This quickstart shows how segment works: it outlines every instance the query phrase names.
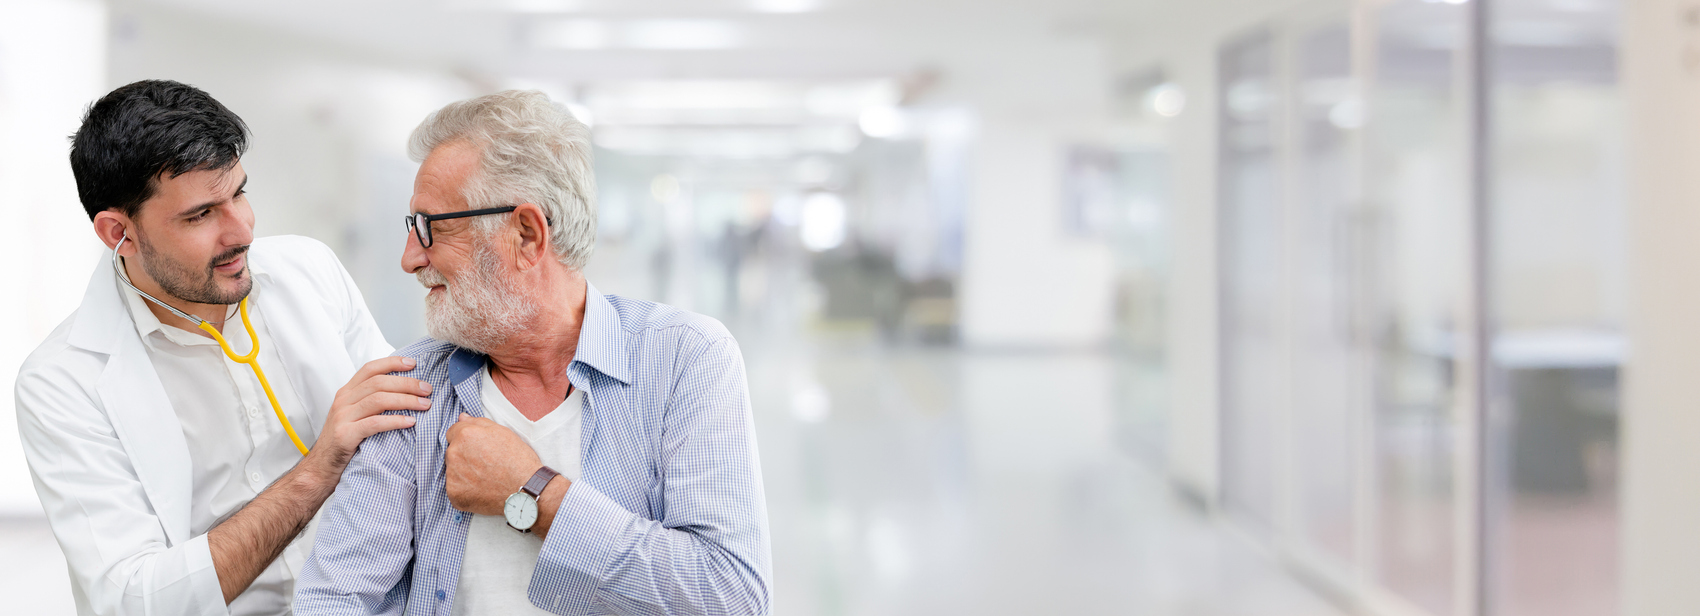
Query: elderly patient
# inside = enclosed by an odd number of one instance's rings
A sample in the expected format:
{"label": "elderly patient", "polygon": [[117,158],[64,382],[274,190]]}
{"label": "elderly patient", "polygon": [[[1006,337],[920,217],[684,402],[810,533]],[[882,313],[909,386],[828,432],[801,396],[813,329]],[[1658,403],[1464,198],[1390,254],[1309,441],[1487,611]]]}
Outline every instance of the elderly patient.
{"label": "elderly patient", "polygon": [[344,473],[297,587],[294,612],[301,614],[759,614],[769,610],[771,570],[765,505],[744,370],[738,345],[720,322],[668,306],[599,293],[581,274],[597,232],[587,129],[539,92],[505,92],[449,105],[428,117],[410,138],[410,155],[420,161],[402,266],[425,286],[429,337],[397,352],[417,360],[417,369],[403,374],[432,384],[432,410],[418,413],[416,427],[371,436],[359,449]]}

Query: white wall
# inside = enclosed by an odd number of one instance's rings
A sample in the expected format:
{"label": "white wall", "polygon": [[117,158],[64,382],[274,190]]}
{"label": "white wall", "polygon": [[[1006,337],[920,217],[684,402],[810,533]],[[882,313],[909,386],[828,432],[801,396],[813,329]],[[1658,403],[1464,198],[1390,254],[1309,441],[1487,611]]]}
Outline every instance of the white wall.
{"label": "white wall", "polygon": [[947,67],[951,85],[939,98],[972,106],[979,117],[970,162],[971,188],[965,224],[960,309],[962,339],[969,347],[1035,349],[1079,348],[1107,344],[1112,333],[1113,255],[1102,240],[1071,235],[1064,230],[1062,174],[1069,146],[1100,141],[1107,126],[1108,86],[1111,80],[1101,45],[1083,40],[1004,52],[1002,57],[975,57]]}
{"label": "white wall", "polygon": [[1629,186],[1630,356],[1626,366],[1623,398],[1623,613],[1638,616],[1693,614],[1700,602],[1700,481],[1700,325],[1700,16],[1694,3],[1676,0],[1640,0],[1625,3],[1622,67],[1629,131]]}
{"label": "white wall", "polygon": [[973,191],[966,227],[962,303],[962,333],[965,343],[976,347],[1029,348],[1080,347],[1105,343],[1111,333],[1112,254],[1100,240],[1067,236],[1064,232],[1061,175],[1067,141],[1056,127],[1002,114],[983,116],[974,150]]}
{"label": "white wall", "polygon": [[248,192],[256,214],[256,235],[300,234],[330,244],[354,278],[390,343],[401,347],[424,333],[418,283],[399,269],[399,256],[407,235],[401,221],[408,208],[416,165],[406,158],[406,140],[412,129],[430,112],[451,101],[481,93],[449,67],[418,61],[384,57],[286,33],[156,5],[120,1],[112,3],[112,44],[108,87],[145,79],[174,79],[202,88],[244,119],[253,133],[243,164],[250,177]]}
{"label": "white wall", "polygon": [[105,7],[96,0],[45,0],[29,2],[0,2],[0,223],[8,230],[0,246],[0,263],[5,263],[3,285],[10,298],[0,304],[0,348],[0,515],[40,515],[40,508],[21,451],[14,408],[13,383],[21,361],[80,303],[89,272],[103,253],[82,210],[68,162],[68,136],[76,131],[85,106],[104,91],[105,51]]}

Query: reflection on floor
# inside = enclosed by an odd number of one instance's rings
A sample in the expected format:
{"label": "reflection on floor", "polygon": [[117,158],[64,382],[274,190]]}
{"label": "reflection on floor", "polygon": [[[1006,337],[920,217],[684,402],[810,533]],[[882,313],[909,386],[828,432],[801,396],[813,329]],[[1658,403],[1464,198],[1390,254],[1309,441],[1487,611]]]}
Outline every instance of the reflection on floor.
{"label": "reflection on floor", "polygon": [[[742,335],[759,432],[774,544],[777,613],[789,616],[944,614],[1127,614],[1205,616],[1332,616],[1340,613],[1235,536],[1176,502],[1162,478],[1123,452],[1112,420],[1120,373],[1105,354],[981,354],[939,349],[886,347],[857,331],[804,337]],[[53,615],[73,613],[62,558],[42,520],[0,520],[0,596],[9,597],[8,613]]]}
{"label": "reflection on floor", "polygon": [[1550,497],[1519,495],[1510,506],[1509,516],[1502,522],[1506,538],[1502,547],[1506,554],[1503,608],[1500,613],[1518,616],[1608,616],[1618,613],[1620,540],[1616,489],[1612,488],[1591,496]]}
{"label": "reflection on floor", "polygon": [[780,340],[742,337],[751,380],[774,534],[778,613],[790,615],[1039,614],[1327,615],[1339,613],[1230,534],[1176,502],[1164,481],[1125,453],[1112,420],[1120,372],[1105,354],[1000,354],[885,347],[853,333]]}

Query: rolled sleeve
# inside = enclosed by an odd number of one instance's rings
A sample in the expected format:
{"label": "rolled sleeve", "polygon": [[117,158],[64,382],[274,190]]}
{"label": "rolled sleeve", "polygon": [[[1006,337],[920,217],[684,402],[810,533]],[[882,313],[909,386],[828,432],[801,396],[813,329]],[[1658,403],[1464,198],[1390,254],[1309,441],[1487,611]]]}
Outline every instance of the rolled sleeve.
{"label": "rolled sleeve", "polygon": [[[189,593],[202,601],[212,600],[215,604],[223,602],[223,592],[211,554],[208,535],[202,534],[166,552],[155,572],[156,581],[165,578],[167,584],[176,583],[179,579],[189,584]],[[212,613],[228,613],[228,608],[211,610]]]}

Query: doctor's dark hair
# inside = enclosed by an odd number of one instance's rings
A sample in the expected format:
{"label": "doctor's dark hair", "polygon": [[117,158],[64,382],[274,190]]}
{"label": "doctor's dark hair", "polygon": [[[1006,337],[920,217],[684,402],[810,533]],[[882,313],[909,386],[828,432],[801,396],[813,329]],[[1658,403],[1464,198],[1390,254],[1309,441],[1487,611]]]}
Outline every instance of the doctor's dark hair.
{"label": "doctor's dark hair", "polygon": [[135,216],[141,204],[153,196],[161,176],[173,178],[192,171],[230,169],[247,150],[249,131],[243,120],[199,88],[168,80],[143,80],[123,86],[95,101],[87,110],[78,131],[71,138],[70,162],[81,202],[91,220],[100,212],[116,208],[128,216]]}

